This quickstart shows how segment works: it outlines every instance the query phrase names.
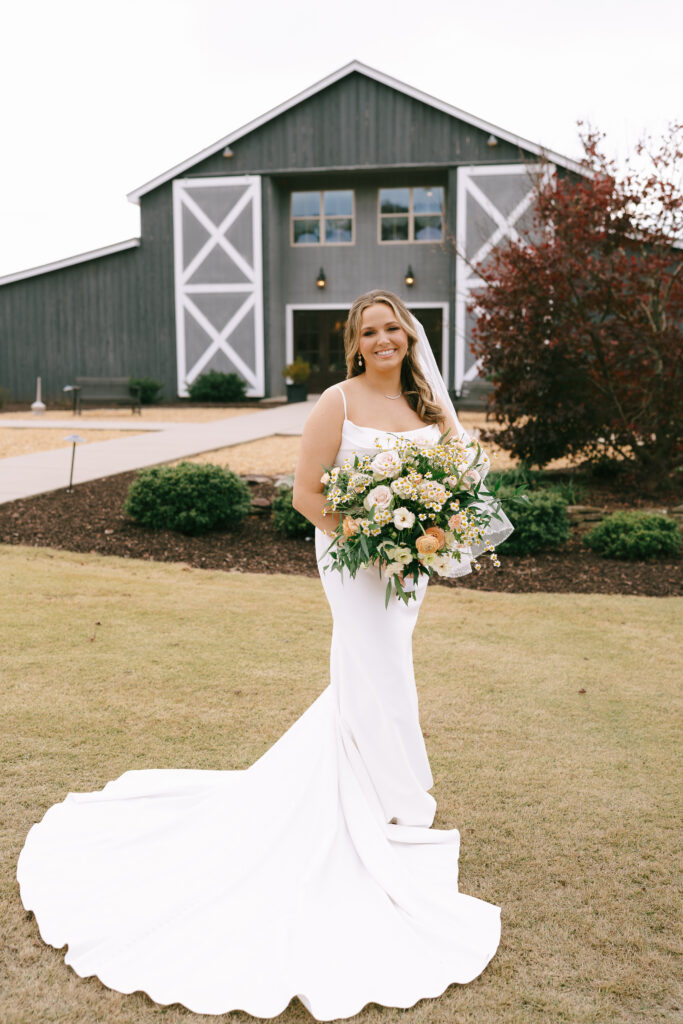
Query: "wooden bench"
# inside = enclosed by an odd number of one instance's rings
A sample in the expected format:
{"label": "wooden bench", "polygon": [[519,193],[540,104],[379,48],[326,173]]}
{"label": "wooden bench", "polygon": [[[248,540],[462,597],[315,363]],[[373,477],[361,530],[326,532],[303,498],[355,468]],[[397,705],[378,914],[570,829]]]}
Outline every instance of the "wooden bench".
{"label": "wooden bench", "polygon": [[141,415],[141,406],[139,390],[136,386],[131,386],[131,377],[77,377],[75,383],[67,388],[73,391],[73,408],[74,414],[81,414],[83,402],[100,404],[112,402],[121,405],[130,405],[132,414],[136,411]]}
{"label": "wooden bench", "polygon": [[481,412],[484,411],[488,422],[490,413],[486,399],[493,389],[492,383],[483,378],[477,377],[470,381],[464,382],[459,396],[452,396],[457,410],[464,410]]}

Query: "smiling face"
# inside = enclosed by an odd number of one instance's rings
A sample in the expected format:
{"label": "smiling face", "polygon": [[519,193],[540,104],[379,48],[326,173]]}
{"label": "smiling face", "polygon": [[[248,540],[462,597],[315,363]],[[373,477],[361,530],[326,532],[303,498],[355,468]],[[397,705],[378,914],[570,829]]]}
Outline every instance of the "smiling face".
{"label": "smiling face", "polygon": [[362,311],[359,344],[359,351],[363,358],[365,367],[376,367],[383,370],[387,368],[394,369],[400,366],[408,349],[408,336],[396,318],[393,309],[385,303],[375,303]]}

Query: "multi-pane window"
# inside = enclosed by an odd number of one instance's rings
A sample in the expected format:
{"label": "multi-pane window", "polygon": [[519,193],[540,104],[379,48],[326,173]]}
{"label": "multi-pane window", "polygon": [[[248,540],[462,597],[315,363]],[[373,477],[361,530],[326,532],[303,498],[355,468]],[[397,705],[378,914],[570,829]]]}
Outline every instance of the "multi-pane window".
{"label": "multi-pane window", "polygon": [[292,192],[291,197],[292,242],[296,245],[353,244],[354,190],[326,190],[324,191],[312,191]]}
{"label": "multi-pane window", "polygon": [[443,216],[444,190],[442,186],[412,187],[384,188],[379,190],[379,241],[384,242],[426,242],[441,241],[443,237]]}

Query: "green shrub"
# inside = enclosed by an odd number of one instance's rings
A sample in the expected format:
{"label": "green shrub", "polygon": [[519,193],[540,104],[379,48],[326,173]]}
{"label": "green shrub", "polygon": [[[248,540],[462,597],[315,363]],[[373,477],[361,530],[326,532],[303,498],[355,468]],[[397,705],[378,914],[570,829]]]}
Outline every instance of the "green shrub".
{"label": "green shrub", "polygon": [[491,469],[486,476],[487,486],[496,481],[500,480],[502,486],[509,487],[518,486],[522,484],[528,485],[529,489],[534,489],[542,484],[547,477],[547,473],[542,470],[534,470],[527,468],[523,465],[502,470]]}
{"label": "green shrub", "polygon": [[150,378],[132,378],[130,382],[131,388],[137,388],[137,392],[139,396],[141,404],[152,404],[159,400],[163,385],[159,382]]}
{"label": "green shrub", "polygon": [[272,518],[277,531],[287,537],[298,538],[313,537],[315,528],[310,521],[294,508],[292,501],[293,489],[286,487],[281,487],[272,504]]}
{"label": "green shrub", "polygon": [[251,510],[251,495],[247,484],[238,476],[229,470],[218,466],[183,462],[175,466],[156,467],[141,471],[131,485],[123,510],[140,524],[156,529],[169,529],[192,535],[204,533],[210,530],[236,526]]}
{"label": "green shrub", "polygon": [[236,373],[223,373],[212,370],[197,377],[188,387],[189,396],[192,401],[203,402],[235,402],[244,400],[246,393],[246,384],[243,378]]}
{"label": "green shrub", "polygon": [[678,554],[681,544],[680,529],[675,520],[660,514],[632,510],[616,512],[606,517],[582,538],[582,542],[603,557],[615,559],[654,559]]}
{"label": "green shrub", "polygon": [[490,470],[486,478],[486,486],[490,488],[499,479],[502,487],[509,487],[526,485],[529,493],[540,489],[560,495],[569,504],[577,504],[581,502],[585,494],[585,485],[571,474],[562,476],[543,470],[531,470],[520,464],[520,466],[504,470]]}
{"label": "green shrub", "polygon": [[[570,533],[570,525],[566,510],[566,501],[562,496],[551,491],[539,490],[528,494],[525,506],[517,505],[507,513],[515,528],[510,538],[500,545],[499,550],[505,554],[516,555],[529,554],[558,547],[568,540]],[[501,498],[510,497],[515,491],[511,488],[501,487],[497,495]]]}
{"label": "green shrub", "polygon": [[585,468],[588,474],[595,480],[608,483],[616,481],[628,474],[633,472],[633,465],[625,459],[617,459],[601,453],[599,457],[593,459],[587,460],[582,464]]}

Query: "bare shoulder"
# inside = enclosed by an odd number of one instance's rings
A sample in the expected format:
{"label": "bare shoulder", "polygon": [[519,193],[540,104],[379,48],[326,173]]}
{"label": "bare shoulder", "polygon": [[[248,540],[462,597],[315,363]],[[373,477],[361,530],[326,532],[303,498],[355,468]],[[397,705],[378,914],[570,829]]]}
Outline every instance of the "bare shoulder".
{"label": "bare shoulder", "polygon": [[319,430],[324,427],[341,430],[344,418],[344,409],[343,398],[337,387],[333,385],[323,391],[308,417],[306,424],[309,433],[311,429]]}

